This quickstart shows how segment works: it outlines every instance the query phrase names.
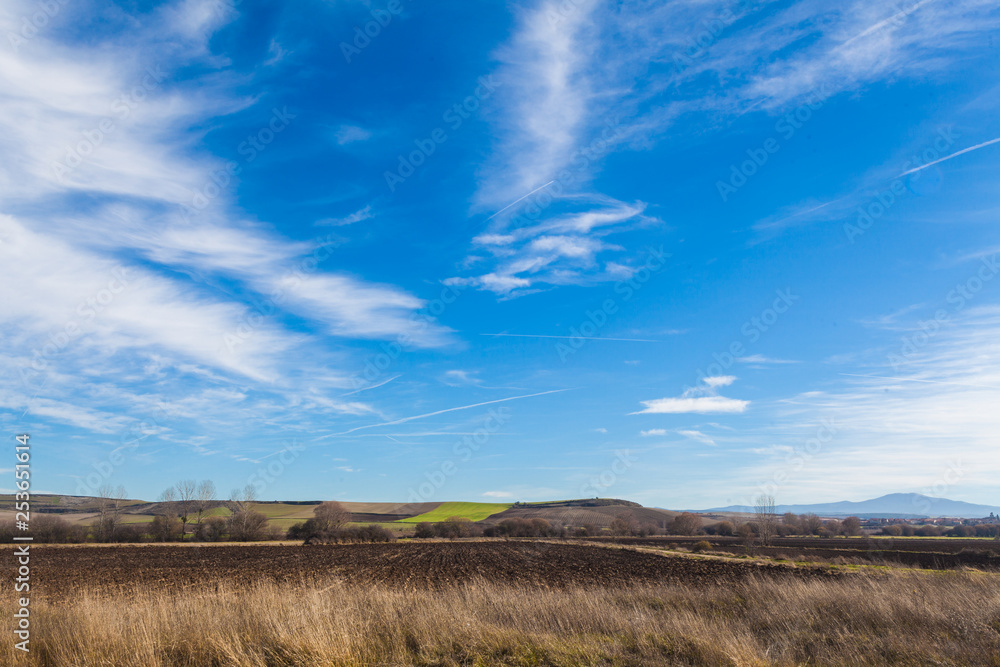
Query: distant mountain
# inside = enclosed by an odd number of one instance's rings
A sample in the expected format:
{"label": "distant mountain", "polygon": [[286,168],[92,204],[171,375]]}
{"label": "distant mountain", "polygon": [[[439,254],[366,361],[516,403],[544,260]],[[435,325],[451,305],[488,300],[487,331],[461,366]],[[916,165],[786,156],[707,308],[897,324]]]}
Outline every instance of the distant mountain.
{"label": "distant mountain", "polygon": [[[788,512],[799,514],[812,513],[827,517],[837,517],[856,516],[863,518],[902,518],[935,517],[978,518],[987,517],[991,512],[1000,515],[1000,507],[981,505],[941,498],[936,498],[914,493],[894,493],[877,498],[858,502],[844,501],[828,503],[796,505],[777,505],[775,511],[780,514]],[[754,507],[734,505],[733,506],[693,511],[703,513],[736,512],[753,513]]]}

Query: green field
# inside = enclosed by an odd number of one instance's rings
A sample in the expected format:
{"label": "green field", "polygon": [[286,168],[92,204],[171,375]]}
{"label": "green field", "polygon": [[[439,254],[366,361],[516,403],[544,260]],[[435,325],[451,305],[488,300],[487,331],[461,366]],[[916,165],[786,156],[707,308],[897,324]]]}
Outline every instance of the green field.
{"label": "green field", "polygon": [[459,517],[466,518],[472,521],[480,521],[512,507],[513,503],[446,502],[429,512],[405,519],[400,519],[399,523],[442,522],[453,517]]}

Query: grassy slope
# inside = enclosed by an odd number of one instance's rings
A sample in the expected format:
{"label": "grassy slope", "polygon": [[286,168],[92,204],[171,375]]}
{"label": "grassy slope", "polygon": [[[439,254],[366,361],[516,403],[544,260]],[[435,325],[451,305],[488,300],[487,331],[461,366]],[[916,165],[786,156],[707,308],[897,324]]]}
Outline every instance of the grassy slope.
{"label": "grassy slope", "polygon": [[510,508],[514,503],[449,502],[444,502],[434,510],[416,516],[401,520],[400,523],[441,522],[453,517],[462,517],[475,521],[479,521]]}

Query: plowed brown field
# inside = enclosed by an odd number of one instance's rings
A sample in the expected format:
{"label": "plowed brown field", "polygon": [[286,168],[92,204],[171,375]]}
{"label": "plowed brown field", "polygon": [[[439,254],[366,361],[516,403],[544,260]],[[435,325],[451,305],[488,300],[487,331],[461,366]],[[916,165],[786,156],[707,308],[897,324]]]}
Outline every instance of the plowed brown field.
{"label": "plowed brown field", "polygon": [[775,565],[693,559],[588,545],[499,541],[491,542],[436,542],[311,546],[202,546],[35,547],[32,551],[33,585],[50,597],[69,596],[87,590],[106,592],[134,588],[195,589],[269,582],[309,585],[333,580],[364,585],[381,584],[404,589],[439,589],[480,580],[547,588],[619,586],[658,583],[716,584],[739,581],[754,573],[802,577],[832,576],[821,570],[787,568]]}

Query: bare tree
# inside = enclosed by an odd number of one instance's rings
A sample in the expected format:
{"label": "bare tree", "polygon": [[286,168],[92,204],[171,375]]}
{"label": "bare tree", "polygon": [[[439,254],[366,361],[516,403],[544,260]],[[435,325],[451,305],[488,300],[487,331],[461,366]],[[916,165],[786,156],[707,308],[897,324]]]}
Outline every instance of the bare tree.
{"label": "bare tree", "polygon": [[339,502],[333,501],[326,501],[318,505],[314,510],[315,528],[323,536],[335,533],[350,520],[351,515]]}
{"label": "bare tree", "polygon": [[186,524],[188,523],[189,517],[194,508],[196,497],[197,483],[193,480],[182,480],[175,485],[178,503],[177,512],[178,516],[182,522],[182,534],[186,532]]}
{"label": "bare tree", "polygon": [[204,480],[199,484],[195,493],[195,506],[197,513],[197,525],[200,526],[204,512],[208,510],[215,499],[216,491],[214,483],[209,480]]}
{"label": "bare tree", "polygon": [[669,527],[669,533],[679,535],[694,535],[701,532],[702,525],[702,521],[700,517],[692,513],[685,513],[677,514],[671,521]]}
{"label": "bare tree", "polygon": [[248,485],[242,489],[234,489],[230,496],[228,504],[232,513],[228,521],[228,528],[231,539],[239,541],[251,541],[259,539],[264,535],[267,525],[267,518],[262,514],[251,509],[256,499],[256,491],[253,486]]}
{"label": "bare tree", "polygon": [[100,541],[113,541],[121,523],[121,514],[127,494],[124,487],[120,485],[116,488],[112,488],[110,484],[104,484],[98,490],[98,510],[99,514],[95,530],[95,536]]}
{"label": "bare tree", "polygon": [[856,536],[862,534],[862,524],[860,518],[853,516],[846,518],[842,523],[842,530],[845,535],[850,536]]}
{"label": "bare tree", "polygon": [[757,542],[757,538],[758,536],[753,527],[749,522],[742,522],[737,528],[737,533],[747,553],[753,555]]}
{"label": "bare tree", "polygon": [[804,534],[810,535],[814,535],[819,533],[823,526],[823,521],[816,515],[811,513],[809,514],[805,514],[801,516],[801,520]]}
{"label": "bare tree", "polygon": [[227,505],[234,514],[238,512],[247,510],[251,504],[255,502],[257,498],[256,490],[253,486],[248,484],[241,489],[237,488],[232,490]]}
{"label": "bare tree", "polygon": [[776,531],[777,525],[777,521],[775,513],[775,500],[773,496],[768,494],[759,494],[755,500],[755,514],[760,541],[763,546],[769,546]]}

